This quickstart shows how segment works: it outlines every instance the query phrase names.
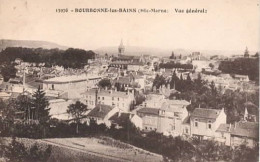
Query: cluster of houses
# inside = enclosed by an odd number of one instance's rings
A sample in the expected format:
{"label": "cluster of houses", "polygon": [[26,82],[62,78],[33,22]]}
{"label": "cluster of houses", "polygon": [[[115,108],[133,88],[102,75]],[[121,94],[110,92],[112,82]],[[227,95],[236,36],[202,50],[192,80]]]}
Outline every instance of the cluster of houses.
{"label": "cluster of houses", "polygon": [[188,112],[187,107],[191,103],[184,100],[171,100],[164,97],[166,96],[159,94],[149,94],[143,104],[138,106],[138,108],[132,111],[129,111],[132,102],[134,102],[134,96],[131,97],[131,92],[123,94],[123,92],[100,92],[96,91],[88,91],[82,95],[84,95],[87,103],[92,108],[86,116],[87,121],[94,119],[99,124],[104,124],[108,127],[114,124],[116,128],[121,128],[128,119],[138,128],[144,132],[148,132],[153,131],[161,133],[165,135],[190,137],[194,136],[203,139],[212,139],[229,146],[237,146],[243,144],[245,144],[250,147],[255,146],[258,140],[258,123],[254,122],[248,122],[246,119],[240,122],[233,124],[226,124],[226,116],[225,109],[215,109],[197,108],[192,112]]}
{"label": "cluster of houses", "polygon": [[[226,118],[225,108],[219,109],[195,108],[191,113],[186,108],[191,104],[190,101],[183,100],[169,99],[170,93],[178,93],[174,88],[172,89],[168,86],[164,86],[160,88],[159,92],[144,93],[152,88],[153,80],[157,74],[170,78],[174,70],[178,76],[182,75],[184,79],[190,74],[191,79],[196,76],[190,72],[179,72],[178,69],[162,69],[159,71],[154,71],[154,66],[159,64],[160,58],[141,55],[142,56],[130,56],[124,55],[125,48],[122,42],[118,48],[119,53],[117,57],[109,58],[100,58],[96,60],[92,60],[84,69],[66,69],[59,67],[46,68],[42,66],[27,65],[20,60],[16,60],[17,64],[18,74],[22,80],[15,82],[3,83],[1,75],[0,82],[1,87],[0,98],[5,99],[16,96],[25,92],[32,94],[40,85],[45,92],[50,104],[50,114],[54,118],[69,121],[73,118],[67,114],[67,107],[71,104],[80,101],[87,105],[88,109],[83,120],[88,122],[92,119],[99,124],[105,124],[108,128],[113,125],[117,128],[121,128],[129,120],[138,128],[144,132],[156,131],[165,135],[189,137],[195,136],[201,139],[213,139],[229,146],[236,146],[245,143],[252,148],[258,141],[258,122],[248,122],[249,114],[245,107],[245,116],[243,121],[233,124],[227,124]],[[215,84],[228,85],[232,84],[233,78],[228,76],[222,77],[204,76],[202,78],[209,81],[214,80]],[[193,63],[205,66],[200,61],[207,62],[200,53],[193,53],[190,57]],[[99,81],[105,78],[111,81],[111,87],[102,88],[98,86]],[[136,93],[145,95],[145,100],[136,107]],[[26,76],[30,74],[35,74],[38,80],[27,80]],[[248,82],[248,77],[238,76],[239,82]],[[197,70],[203,68],[199,67]]]}

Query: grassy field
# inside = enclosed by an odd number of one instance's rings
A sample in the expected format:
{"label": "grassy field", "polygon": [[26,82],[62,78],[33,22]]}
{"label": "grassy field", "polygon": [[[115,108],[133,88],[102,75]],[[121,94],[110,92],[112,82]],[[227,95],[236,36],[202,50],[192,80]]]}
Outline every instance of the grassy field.
{"label": "grassy field", "polygon": [[[68,162],[98,161],[104,162],[117,161],[142,161],[153,162],[162,161],[162,156],[155,154],[149,152],[121,142],[107,137],[102,137],[100,138],[63,138],[45,139],[39,140],[27,139],[23,138],[21,139],[17,139],[17,141],[22,142],[27,147],[29,147],[35,143],[37,143],[40,147],[44,148],[48,145],[52,145],[52,150],[51,155],[48,162]],[[12,140],[10,138],[6,138],[7,142]]]}

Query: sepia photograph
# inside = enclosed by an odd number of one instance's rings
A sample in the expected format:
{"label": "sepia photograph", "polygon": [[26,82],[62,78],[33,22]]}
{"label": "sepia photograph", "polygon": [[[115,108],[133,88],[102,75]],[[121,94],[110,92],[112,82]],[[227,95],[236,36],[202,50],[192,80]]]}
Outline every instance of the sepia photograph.
{"label": "sepia photograph", "polygon": [[199,0],[57,0],[0,0],[0,162],[173,162],[259,162],[259,63],[260,41],[260,17],[259,0],[221,0],[215,1]]}

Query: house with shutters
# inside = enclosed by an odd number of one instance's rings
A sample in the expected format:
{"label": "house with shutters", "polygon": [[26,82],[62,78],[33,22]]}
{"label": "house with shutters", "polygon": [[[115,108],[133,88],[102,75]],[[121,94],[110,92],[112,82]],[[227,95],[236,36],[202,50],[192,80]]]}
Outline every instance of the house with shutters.
{"label": "house with shutters", "polygon": [[124,112],[129,112],[130,110],[131,105],[134,103],[134,92],[130,91],[123,92],[115,90],[91,89],[90,89],[80,95],[82,95],[82,102],[84,103],[91,109],[95,108],[97,104],[99,104],[113,106],[119,109]]}
{"label": "house with shutters", "polygon": [[[178,136],[183,134],[183,124],[184,120],[188,117],[188,112],[186,108],[190,103],[184,100],[171,100],[159,98],[160,99],[158,100],[163,102],[156,102],[157,100],[154,102],[150,101],[146,103],[145,107],[141,108],[140,109],[136,111],[138,116],[142,117],[143,123],[143,130],[146,131],[156,131],[162,133],[166,135]],[[154,97],[157,95],[153,96]],[[152,107],[147,107],[150,106]]]}
{"label": "house with shutters", "polygon": [[243,144],[249,147],[255,147],[259,140],[259,130],[258,132],[259,127],[259,123],[253,122],[247,122],[243,121],[241,122],[236,122],[233,124],[222,124],[217,128],[216,132],[218,136],[218,139],[221,139],[222,142],[226,144],[225,145],[233,147],[238,146]]}
{"label": "house with shutters", "polygon": [[108,127],[112,126],[111,125],[111,121],[110,123],[109,118],[117,112],[119,111],[116,107],[107,105],[106,105],[99,104],[95,106],[95,108],[90,111],[86,116],[86,120],[89,124],[90,120],[92,120],[97,121],[95,122],[99,125],[100,124],[104,124]]}
{"label": "house with shutters", "polygon": [[191,113],[190,118],[190,132],[191,136],[196,136],[200,138],[201,139],[213,138],[218,136],[218,134],[216,134],[216,131],[220,125],[221,124],[225,124],[226,122],[226,115],[224,111],[224,108],[220,110],[218,109],[198,108],[197,108]]}
{"label": "house with shutters", "polygon": [[127,125],[128,123],[126,122],[130,121],[136,128],[142,129],[142,120],[138,115],[130,113],[127,113],[119,111],[120,112],[117,112],[111,117],[109,119],[111,123],[111,124],[115,126],[115,128],[121,128]]}

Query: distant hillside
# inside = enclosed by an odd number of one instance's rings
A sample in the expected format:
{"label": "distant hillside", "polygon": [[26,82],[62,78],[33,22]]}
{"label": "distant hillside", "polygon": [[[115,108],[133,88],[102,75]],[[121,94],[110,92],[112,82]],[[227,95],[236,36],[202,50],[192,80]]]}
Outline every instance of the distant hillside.
{"label": "distant hillside", "polygon": [[[139,55],[143,54],[145,55],[147,54],[157,56],[166,57],[171,55],[172,51],[174,51],[175,55],[177,56],[181,54],[183,56],[191,54],[193,52],[200,52],[205,56],[221,55],[224,56],[231,56],[235,54],[243,54],[244,51],[232,51],[214,50],[199,50],[181,49],[171,49],[173,50],[168,49],[151,48],[147,47],[130,46],[126,46],[125,49],[125,54],[128,55]],[[109,55],[117,55],[118,53],[118,47],[114,47],[110,46],[112,47],[102,47],[95,50],[95,52],[102,55],[106,53]]]}
{"label": "distant hillside", "polygon": [[1,39],[0,42],[0,50],[5,49],[7,47],[19,47],[36,48],[43,48],[48,49],[57,48],[62,49],[64,50],[68,48],[69,47],[59,45],[55,43],[44,41],[21,40],[13,40]]}

